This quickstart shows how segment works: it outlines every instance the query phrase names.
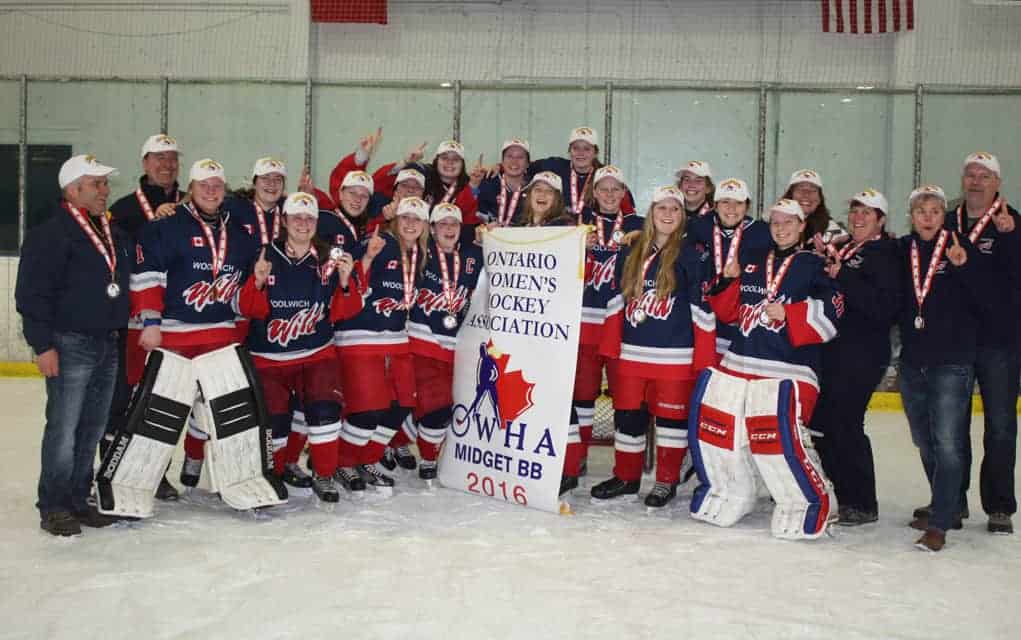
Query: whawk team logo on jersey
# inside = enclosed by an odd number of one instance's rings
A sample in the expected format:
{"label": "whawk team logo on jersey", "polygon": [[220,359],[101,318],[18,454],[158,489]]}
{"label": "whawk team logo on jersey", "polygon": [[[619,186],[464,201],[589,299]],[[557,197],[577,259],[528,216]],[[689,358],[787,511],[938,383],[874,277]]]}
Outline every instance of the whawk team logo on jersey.
{"label": "whawk team logo on jersey", "polygon": [[593,261],[593,266],[586,284],[597,291],[601,289],[603,285],[607,285],[613,281],[614,274],[617,261],[617,254],[615,253],[602,262],[598,261]]}
{"label": "whawk team logo on jersey", "polygon": [[225,303],[229,304],[240,287],[241,281],[241,272],[221,275],[212,282],[201,280],[188,287],[181,293],[186,305],[190,306],[198,312],[202,312],[208,305],[216,303]]}
{"label": "whawk team logo on jersey", "polygon": [[657,297],[655,289],[651,289],[644,292],[642,296],[636,300],[630,300],[625,307],[625,318],[632,327],[637,327],[640,323],[634,315],[640,309],[644,312],[647,318],[661,320],[667,319],[671,314],[674,307],[675,298],[672,296],[666,299]]}
{"label": "whawk team logo on jersey", "polygon": [[326,306],[321,302],[317,302],[313,306],[302,309],[289,318],[283,319],[272,319],[267,326],[267,338],[269,342],[277,344],[285,348],[292,342],[304,336],[315,335],[318,324],[326,317]]}
{"label": "whawk team logo on jersey", "polygon": [[[738,327],[743,336],[748,337],[758,325],[769,331],[775,333],[779,333],[786,323],[785,321],[771,320],[766,319],[765,312],[765,306],[770,303],[764,298],[754,305],[746,304],[742,304],[739,309]],[[781,296],[782,297],[774,302],[783,304],[785,297]]]}
{"label": "whawk team logo on jersey", "polygon": [[388,318],[396,311],[405,311],[409,308],[403,301],[388,297],[386,298],[380,298],[373,302],[373,307],[376,313],[384,317]]}
{"label": "whawk team logo on jersey", "polygon": [[[418,290],[416,305],[428,316],[437,310],[446,313],[450,306],[445,295],[441,292],[434,291],[424,288]],[[460,286],[457,290],[454,299],[452,312],[457,313],[466,307],[468,300],[468,291],[466,287]]]}

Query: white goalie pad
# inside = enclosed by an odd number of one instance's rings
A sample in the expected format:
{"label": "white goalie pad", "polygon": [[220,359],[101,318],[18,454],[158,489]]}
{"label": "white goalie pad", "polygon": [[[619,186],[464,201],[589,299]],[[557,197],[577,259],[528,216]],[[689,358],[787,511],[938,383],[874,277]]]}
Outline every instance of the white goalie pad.
{"label": "white goalie pad", "polygon": [[114,434],[113,442],[104,457],[95,481],[98,509],[103,514],[141,518],[153,516],[154,495],[171,459],[189,414],[197,389],[191,361],[168,351],[160,349],[150,354],[142,380],[135,391],[124,428]]}
{"label": "white goalie pad", "polygon": [[724,527],[733,525],[753,509],[757,498],[757,475],[751,456],[747,434],[744,424],[744,399],[748,381],[711,368],[701,373],[697,381],[691,404],[688,439],[692,461],[698,478],[690,509],[693,518]]}
{"label": "white goalie pad", "polygon": [[211,486],[229,506],[241,510],[277,505],[287,501],[287,493],[283,484],[272,472],[272,441],[268,418],[251,362],[245,351],[235,344],[194,358],[192,362],[203,399],[199,413],[200,423],[210,438],[206,444],[207,464]]}
{"label": "white goalie pad", "polygon": [[837,504],[832,485],[825,475],[806,428],[800,424],[800,410],[797,385],[791,380],[766,379],[749,382],[745,412],[745,416],[753,459],[775,503],[772,519],[772,532],[775,537],[786,539],[813,539],[822,535],[837,512]]}

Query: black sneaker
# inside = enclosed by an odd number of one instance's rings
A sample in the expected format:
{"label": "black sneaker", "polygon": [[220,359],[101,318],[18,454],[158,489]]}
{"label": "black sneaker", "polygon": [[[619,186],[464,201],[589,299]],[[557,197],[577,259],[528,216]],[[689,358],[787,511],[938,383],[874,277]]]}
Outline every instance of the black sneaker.
{"label": "black sneaker", "polygon": [[656,482],[653,488],[646,497],[644,503],[647,507],[660,508],[666,505],[676,497],[677,483],[670,483]]}
{"label": "black sneaker", "polygon": [[393,449],[393,455],[397,465],[406,470],[415,470],[417,467],[417,460],[411,452],[410,447],[406,445]]}
{"label": "black sneaker", "polygon": [[601,500],[606,500],[615,498],[626,495],[636,495],[640,487],[640,480],[632,481],[625,481],[614,476],[609,479],[598,484],[592,487],[591,492],[592,497]]}
{"label": "black sneaker", "polygon": [[[929,529],[929,517],[921,518],[916,518],[908,524],[910,527],[917,530],[925,531]],[[961,518],[957,518],[951,523],[950,530],[961,530],[963,527],[963,523]]]}
{"label": "black sneaker", "polygon": [[155,497],[161,501],[177,501],[179,498],[179,492],[169,481],[165,474],[156,490]]}
{"label": "black sneaker", "polygon": [[397,462],[395,458],[394,450],[390,447],[386,447],[379,464],[380,464],[388,471],[393,472],[397,466]]}
{"label": "black sneaker", "polygon": [[86,510],[73,512],[73,515],[80,525],[86,526],[92,528],[101,528],[109,526],[119,521],[120,518],[103,514],[99,512],[95,506],[90,505]]}
{"label": "black sneaker", "polygon": [[559,492],[559,495],[562,496],[571,491],[579,486],[579,481],[578,476],[562,475]]}
{"label": "black sneaker", "polygon": [[433,480],[437,478],[437,463],[434,461],[423,460],[418,468],[420,480]]}
{"label": "black sneaker", "polygon": [[[914,519],[928,519],[931,514],[931,504],[915,508],[912,515]],[[970,515],[968,506],[965,506],[959,514],[959,519],[968,519]]]}
{"label": "black sneaker", "polygon": [[395,483],[392,477],[382,472],[376,464],[364,464],[357,467],[358,474],[366,484],[380,489],[393,487]]}
{"label": "black sneaker", "polygon": [[874,511],[869,511],[863,510],[853,507],[841,507],[838,512],[839,514],[837,524],[843,526],[858,526],[866,524],[873,523],[878,521],[878,513]]}
{"label": "black sneaker", "polygon": [[41,518],[40,525],[41,529],[55,536],[77,536],[83,534],[79,523],[71,513],[66,511],[59,511],[46,514]]}
{"label": "black sneaker", "polygon": [[312,477],[312,488],[315,494],[324,502],[334,503],[339,501],[339,492],[331,476],[320,476],[317,474]]}
{"label": "black sneaker", "polygon": [[298,464],[293,463],[289,463],[285,465],[284,471],[281,477],[284,483],[292,487],[302,489],[313,488],[314,482],[312,476],[308,475]]}
{"label": "black sneaker", "polygon": [[1011,516],[1006,513],[997,512],[989,515],[987,526],[987,530],[991,533],[996,534],[1007,535],[1014,534]]}
{"label": "black sneaker", "polygon": [[203,463],[203,459],[190,458],[186,456],[183,462],[180,477],[181,484],[187,487],[196,487],[199,481]]}
{"label": "black sneaker", "polygon": [[348,492],[357,492],[364,491],[366,487],[365,483],[359,475],[354,467],[338,467],[333,476],[334,480],[342,485]]}

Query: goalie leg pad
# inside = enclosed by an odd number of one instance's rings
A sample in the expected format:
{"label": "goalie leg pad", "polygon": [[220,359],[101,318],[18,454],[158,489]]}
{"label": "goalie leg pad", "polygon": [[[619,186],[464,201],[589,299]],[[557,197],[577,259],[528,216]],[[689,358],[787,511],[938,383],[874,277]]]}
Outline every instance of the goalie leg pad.
{"label": "goalie leg pad", "polygon": [[188,417],[197,390],[191,361],[168,351],[158,349],[151,353],[141,380],[132,397],[127,419],[114,435],[112,444],[106,449],[95,484],[99,512],[104,514],[142,518],[152,517],[154,495],[170,461]]}
{"label": "goalie leg pad", "polygon": [[211,486],[229,506],[241,510],[283,504],[288,498],[283,482],[272,473],[272,435],[266,405],[248,352],[236,344],[194,358],[193,365],[204,400],[200,417],[209,436],[207,447]]}
{"label": "goalie leg pad", "polygon": [[772,519],[772,532],[775,537],[786,539],[813,539],[822,535],[838,507],[831,483],[826,477],[807,430],[801,423],[797,386],[790,380],[765,379],[750,382],[746,406],[746,419],[753,458],[776,504]]}
{"label": "goalie leg pad", "polygon": [[688,420],[688,441],[692,461],[699,483],[692,498],[690,512],[693,518],[721,526],[732,526],[753,509],[756,502],[756,471],[752,459],[744,423],[744,402],[748,381],[711,368],[700,374],[695,384]]}

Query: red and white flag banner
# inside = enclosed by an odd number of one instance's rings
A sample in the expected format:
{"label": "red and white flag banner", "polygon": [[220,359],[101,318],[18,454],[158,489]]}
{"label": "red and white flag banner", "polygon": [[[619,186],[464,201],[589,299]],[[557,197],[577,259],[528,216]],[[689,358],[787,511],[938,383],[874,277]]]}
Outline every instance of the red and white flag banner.
{"label": "red and white flag banner", "polygon": [[822,31],[827,32],[861,34],[878,34],[913,30],[915,21],[915,0],[821,0]]}

